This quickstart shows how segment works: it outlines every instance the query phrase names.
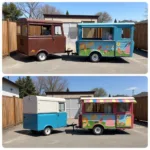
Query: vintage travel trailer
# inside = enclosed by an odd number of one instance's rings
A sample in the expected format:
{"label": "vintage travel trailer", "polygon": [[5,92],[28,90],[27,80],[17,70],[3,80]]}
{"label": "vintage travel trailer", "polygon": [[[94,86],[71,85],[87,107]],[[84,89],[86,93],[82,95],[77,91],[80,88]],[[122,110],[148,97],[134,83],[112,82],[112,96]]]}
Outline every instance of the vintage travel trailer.
{"label": "vintage travel trailer", "polygon": [[[96,62],[100,61],[102,57],[132,57],[134,48],[134,23],[79,23],[77,27],[78,39],[76,42],[76,55],[82,56],[89,57],[92,62]],[[43,61],[46,60],[49,54],[62,53],[67,52],[69,54],[73,50],[69,49],[66,50],[66,38],[64,34],[63,28],[63,24],[62,22],[46,20],[20,18],[17,22],[17,40],[18,52],[22,53],[28,56],[36,56],[39,61]],[[128,32],[127,38],[124,34],[125,30],[127,34]]]}
{"label": "vintage travel trailer", "polygon": [[27,96],[23,98],[23,128],[28,129],[30,129],[33,133],[37,131],[44,131],[42,132],[46,135],[52,134],[51,133],[54,128],[59,128],[67,126],[67,118],[66,107],[66,103],[65,99],[61,98],[48,97],[42,96]]}
{"label": "vintage travel trailer", "polygon": [[102,134],[105,129],[128,129],[133,128],[134,119],[133,108],[133,104],[137,102],[136,101],[134,98],[135,97],[102,97],[104,98],[97,97],[99,98],[93,97],[90,97],[86,98],[81,98],[80,105],[79,125],[78,127],[83,129],[87,129],[92,130],[94,134],[98,135]]}

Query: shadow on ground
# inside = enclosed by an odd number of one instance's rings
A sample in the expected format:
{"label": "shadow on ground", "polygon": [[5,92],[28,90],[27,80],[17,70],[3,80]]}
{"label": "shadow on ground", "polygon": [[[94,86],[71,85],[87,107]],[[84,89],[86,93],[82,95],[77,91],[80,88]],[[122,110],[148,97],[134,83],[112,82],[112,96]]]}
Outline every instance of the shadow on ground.
{"label": "shadow on ground", "polygon": [[146,127],[148,127],[148,122],[135,120],[134,123],[134,124]]}
{"label": "shadow on ground", "polygon": [[[15,60],[26,63],[34,62],[38,61],[35,56],[28,56],[15,52],[14,52],[10,54],[11,55],[9,56]],[[60,59],[61,57],[62,56],[54,55],[49,55],[46,61],[54,59]]]}
{"label": "shadow on ground", "polygon": [[[65,61],[80,62],[90,62],[89,58],[87,57],[77,56],[73,55],[67,56],[69,55],[64,55],[62,54],[61,56],[57,55],[49,55],[46,61],[47,61],[55,59],[61,59]],[[26,63],[34,62],[38,61],[35,56],[29,56],[31,57],[15,52],[14,52],[10,54],[10,57],[17,61],[18,61]],[[113,57],[112,58],[106,57],[108,58],[102,58],[100,62],[101,63],[130,63],[128,62],[127,61],[120,57],[115,57],[117,58]]]}
{"label": "shadow on ground", "polygon": [[[39,132],[33,133],[29,130],[19,130],[14,132],[16,132],[16,133],[25,135],[37,137],[40,136],[44,136],[42,132]],[[53,130],[52,134],[58,134],[64,132],[64,131],[57,130]]]}
{"label": "shadow on ground", "polygon": [[139,49],[135,49],[134,52],[136,54],[147,58],[148,57],[148,53],[145,51]]}
{"label": "shadow on ground", "polygon": [[[93,131],[85,130],[81,130],[77,129],[73,131],[72,129],[67,129],[65,130],[66,134],[79,135],[95,135],[91,132]],[[124,135],[128,135],[129,133],[122,130],[105,130],[102,135],[114,135],[119,134]]]}
{"label": "shadow on ground", "polygon": [[[90,62],[89,58],[88,57],[76,56],[70,55],[72,56],[62,55],[62,60],[66,61],[81,62]],[[100,61],[100,63],[129,63],[129,62],[120,57],[111,57],[113,58],[105,57],[106,58],[103,57]]]}

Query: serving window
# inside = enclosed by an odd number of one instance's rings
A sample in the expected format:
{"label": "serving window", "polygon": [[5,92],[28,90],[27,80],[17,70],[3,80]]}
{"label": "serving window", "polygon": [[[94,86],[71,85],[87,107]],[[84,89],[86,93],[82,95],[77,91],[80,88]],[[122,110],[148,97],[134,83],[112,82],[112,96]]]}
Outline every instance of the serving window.
{"label": "serving window", "polygon": [[114,29],[112,28],[105,27],[101,28],[82,28],[82,39],[86,39],[89,40],[87,39],[100,40],[113,40]]}
{"label": "serving window", "polygon": [[117,112],[129,112],[130,110],[130,103],[121,103],[117,104]]}
{"label": "serving window", "polygon": [[90,113],[90,112],[93,113],[91,112],[96,113],[113,113],[113,104],[105,103],[104,104],[100,103],[85,103],[85,112]]}
{"label": "serving window", "polygon": [[29,29],[28,34],[30,36],[44,36],[42,35],[48,36],[52,35],[51,25],[29,25]]}

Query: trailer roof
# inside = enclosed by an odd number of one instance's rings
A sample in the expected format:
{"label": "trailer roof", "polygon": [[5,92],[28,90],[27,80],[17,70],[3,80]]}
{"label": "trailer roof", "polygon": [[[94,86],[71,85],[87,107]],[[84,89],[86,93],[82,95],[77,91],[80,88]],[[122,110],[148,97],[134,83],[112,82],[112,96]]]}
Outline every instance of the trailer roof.
{"label": "trailer roof", "polygon": [[133,26],[136,24],[134,23],[78,23],[78,26],[85,27],[107,27],[118,26],[122,26],[126,27]]}
{"label": "trailer roof", "polygon": [[84,101],[84,103],[136,103],[136,101],[134,97],[89,97],[87,98],[82,98],[80,99]]}
{"label": "trailer roof", "polygon": [[34,99],[36,98],[37,101],[53,101],[59,102],[63,102],[67,101],[63,98],[50,97],[46,96],[40,96],[28,95],[30,96],[26,96],[25,98]]}
{"label": "trailer roof", "polygon": [[36,19],[26,18],[20,18],[20,20],[19,18],[17,22],[21,22],[19,23],[24,22],[37,23],[55,23],[62,24],[62,22],[60,21],[46,20],[42,19],[44,20],[40,19]]}

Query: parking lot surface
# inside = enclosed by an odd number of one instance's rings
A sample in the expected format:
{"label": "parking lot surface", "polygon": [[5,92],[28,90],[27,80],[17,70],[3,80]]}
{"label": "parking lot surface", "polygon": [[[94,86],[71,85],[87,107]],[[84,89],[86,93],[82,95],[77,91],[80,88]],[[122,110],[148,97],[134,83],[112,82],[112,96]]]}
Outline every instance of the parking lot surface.
{"label": "parking lot surface", "polygon": [[90,62],[86,57],[73,56],[73,55],[69,56],[62,54],[49,56],[48,60],[41,62],[37,61],[35,57],[28,57],[17,53],[7,57],[3,59],[3,73],[8,74],[143,74],[147,73],[148,67],[148,59],[147,54],[148,53],[144,52],[135,51],[133,55],[133,57],[113,58],[105,58],[100,61],[102,62],[94,63]]}
{"label": "parking lot surface", "polygon": [[[15,148],[40,148],[45,147],[66,148],[81,148],[79,147],[86,148],[94,148],[98,147],[103,148],[103,147],[108,148],[130,148],[128,147],[137,148],[142,148],[147,147],[148,141],[148,129],[147,127],[142,125],[134,124],[134,128],[132,129],[128,129],[124,131],[116,130],[118,131],[105,131],[103,135],[97,136],[94,135],[89,131],[78,129],[73,132],[71,127],[67,128],[63,128],[56,130],[54,130],[53,134],[52,134],[48,136],[44,136],[40,133],[36,134],[31,134],[31,132],[22,128],[22,124],[17,126],[3,131],[3,145],[4,147]],[[70,123],[75,122],[74,120],[69,120]]]}

